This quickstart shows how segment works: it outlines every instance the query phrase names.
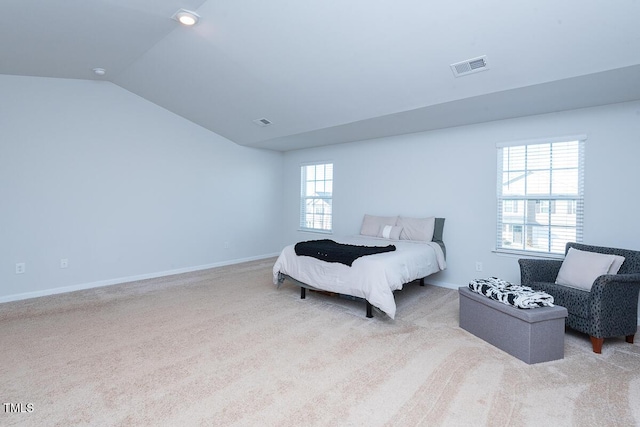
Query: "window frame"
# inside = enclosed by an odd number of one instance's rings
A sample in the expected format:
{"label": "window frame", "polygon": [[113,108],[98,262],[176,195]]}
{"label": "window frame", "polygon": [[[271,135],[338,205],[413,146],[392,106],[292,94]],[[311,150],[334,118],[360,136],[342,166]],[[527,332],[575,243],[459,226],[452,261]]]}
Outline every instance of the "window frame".
{"label": "window frame", "polygon": [[[568,136],[501,143],[496,144],[497,151],[496,202],[497,219],[495,252],[501,254],[523,255],[537,257],[560,258],[564,256],[564,248],[566,241],[582,242],[584,222],[584,180],[586,135],[572,135]],[[559,144],[577,142],[577,159],[573,159],[578,166],[573,167],[559,166],[553,167],[554,147],[557,151]],[[576,193],[552,193],[555,185],[563,182],[558,180],[554,181],[554,171],[577,170]],[[503,170],[504,164],[503,156],[506,148],[526,146],[523,158],[523,168],[511,168],[507,171]],[[549,145],[549,169],[529,168],[530,164],[543,157],[533,157],[529,161],[528,154],[531,146]],[[511,181],[504,176],[507,172],[523,172],[524,188],[519,194],[503,194],[504,183]],[[536,171],[544,173],[548,170],[549,176],[549,189],[547,193],[541,193],[538,188],[528,192],[527,183],[530,175]],[[518,225],[522,226],[522,240],[519,247],[509,247],[504,234]],[[546,241],[546,249],[527,249],[527,241],[537,235],[540,241]],[[575,225],[554,223],[554,217],[563,213],[568,216],[575,215]],[[507,212],[507,207],[522,202],[523,212]],[[547,223],[535,223],[538,215],[547,215]],[[568,230],[573,238],[562,238],[562,229]],[[504,219],[510,217],[522,216],[522,221]],[[562,203],[569,204],[572,208],[559,208]],[[532,219],[528,217],[532,212],[536,218]],[[546,234],[536,234],[546,229]],[[535,242],[530,248],[536,247]],[[547,205],[547,209],[541,207]]]}
{"label": "window frame", "polygon": [[[300,202],[299,231],[332,234],[333,230],[333,193],[334,171],[334,161],[319,161],[300,164]],[[311,165],[315,168],[320,166],[323,167],[323,179],[317,179],[315,175],[312,179],[308,179],[308,169]],[[308,183],[314,183],[314,189],[319,182],[324,190],[321,195],[316,192],[312,194],[307,194]],[[318,203],[322,203],[320,212],[316,212],[318,209]],[[327,185],[330,181],[330,191],[326,191]],[[312,219],[309,225],[308,215],[311,215]],[[330,172],[330,178],[327,178],[327,172]]]}

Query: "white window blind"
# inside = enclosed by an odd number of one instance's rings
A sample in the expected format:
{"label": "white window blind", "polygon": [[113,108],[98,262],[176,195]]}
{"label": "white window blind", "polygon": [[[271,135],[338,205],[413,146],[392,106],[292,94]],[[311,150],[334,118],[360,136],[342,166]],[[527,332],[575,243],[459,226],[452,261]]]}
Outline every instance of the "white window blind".
{"label": "white window blind", "polygon": [[519,252],[543,254],[564,254],[566,242],[582,242],[584,191],[584,149],[586,136],[547,141],[526,142],[498,145],[497,202],[497,237],[496,250],[506,252]]}
{"label": "white window blind", "polygon": [[307,164],[301,166],[301,188],[300,211],[300,228],[304,230],[319,231],[323,231],[328,232],[332,231],[332,204],[333,182],[333,163],[320,163],[318,164]]}

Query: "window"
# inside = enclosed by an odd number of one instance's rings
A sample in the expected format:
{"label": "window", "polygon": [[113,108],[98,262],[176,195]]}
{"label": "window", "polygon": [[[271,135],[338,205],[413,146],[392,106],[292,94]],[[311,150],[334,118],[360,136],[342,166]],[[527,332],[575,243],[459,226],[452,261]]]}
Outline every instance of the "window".
{"label": "window", "polygon": [[517,213],[518,211],[518,205],[517,201],[511,200],[505,200],[504,203],[504,212],[507,213]]}
{"label": "window", "polygon": [[537,201],[536,202],[536,213],[555,213],[555,200],[539,200]]}
{"label": "window", "polygon": [[548,254],[564,254],[566,243],[570,241],[581,242],[583,223],[583,186],[585,137],[573,137],[559,140],[527,142],[498,145],[497,204],[498,208],[497,235],[496,251]]}
{"label": "window", "polygon": [[310,164],[301,166],[301,193],[300,216],[300,226],[302,230],[321,231],[332,231],[332,203],[333,181],[333,163],[324,163],[322,164]]}

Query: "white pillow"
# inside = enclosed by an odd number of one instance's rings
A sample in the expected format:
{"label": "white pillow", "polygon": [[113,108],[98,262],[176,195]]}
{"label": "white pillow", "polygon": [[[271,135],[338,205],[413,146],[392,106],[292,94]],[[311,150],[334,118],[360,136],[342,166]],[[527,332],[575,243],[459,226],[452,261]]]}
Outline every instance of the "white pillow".
{"label": "white pillow", "polygon": [[400,234],[402,230],[402,227],[398,226],[385,225],[381,226],[378,234],[377,237],[381,237],[386,239],[397,240],[399,239]]}
{"label": "white pillow", "polygon": [[396,225],[403,227],[400,236],[400,240],[432,241],[435,227],[435,217],[421,218],[413,218],[403,217],[399,216]]}
{"label": "white pillow", "polygon": [[362,235],[377,237],[381,226],[390,225],[395,227],[398,216],[387,217],[368,215],[365,214],[363,220],[360,233]]}
{"label": "white pillow", "polygon": [[595,279],[601,275],[608,274],[611,267],[615,259],[615,255],[610,255],[578,250],[574,248],[570,248],[561,266],[555,283],[580,289],[590,291]]}
{"label": "white pillow", "polygon": [[619,270],[625,259],[623,256],[615,255],[611,255],[615,258],[607,274],[617,274]]}

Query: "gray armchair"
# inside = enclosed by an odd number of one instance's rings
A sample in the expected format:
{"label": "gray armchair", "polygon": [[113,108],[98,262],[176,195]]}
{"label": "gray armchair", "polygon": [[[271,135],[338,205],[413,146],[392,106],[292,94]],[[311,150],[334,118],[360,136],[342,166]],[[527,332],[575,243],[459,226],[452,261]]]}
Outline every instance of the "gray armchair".
{"label": "gray armchair", "polygon": [[556,304],[567,308],[566,326],[589,335],[594,353],[600,353],[605,338],[625,336],[628,343],[633,343],[638,321],[638,298],[640,290],[640,251],[593,246],[570,242],[566,244],[565,255],[571,247],[579,250],[624,256],[625,260],[617,275],[601,275],[596,279],[590,292],[561,285],[554,284],[563,260],[534,259],[519,259],[522,285],[547,292],[553,296]]}

